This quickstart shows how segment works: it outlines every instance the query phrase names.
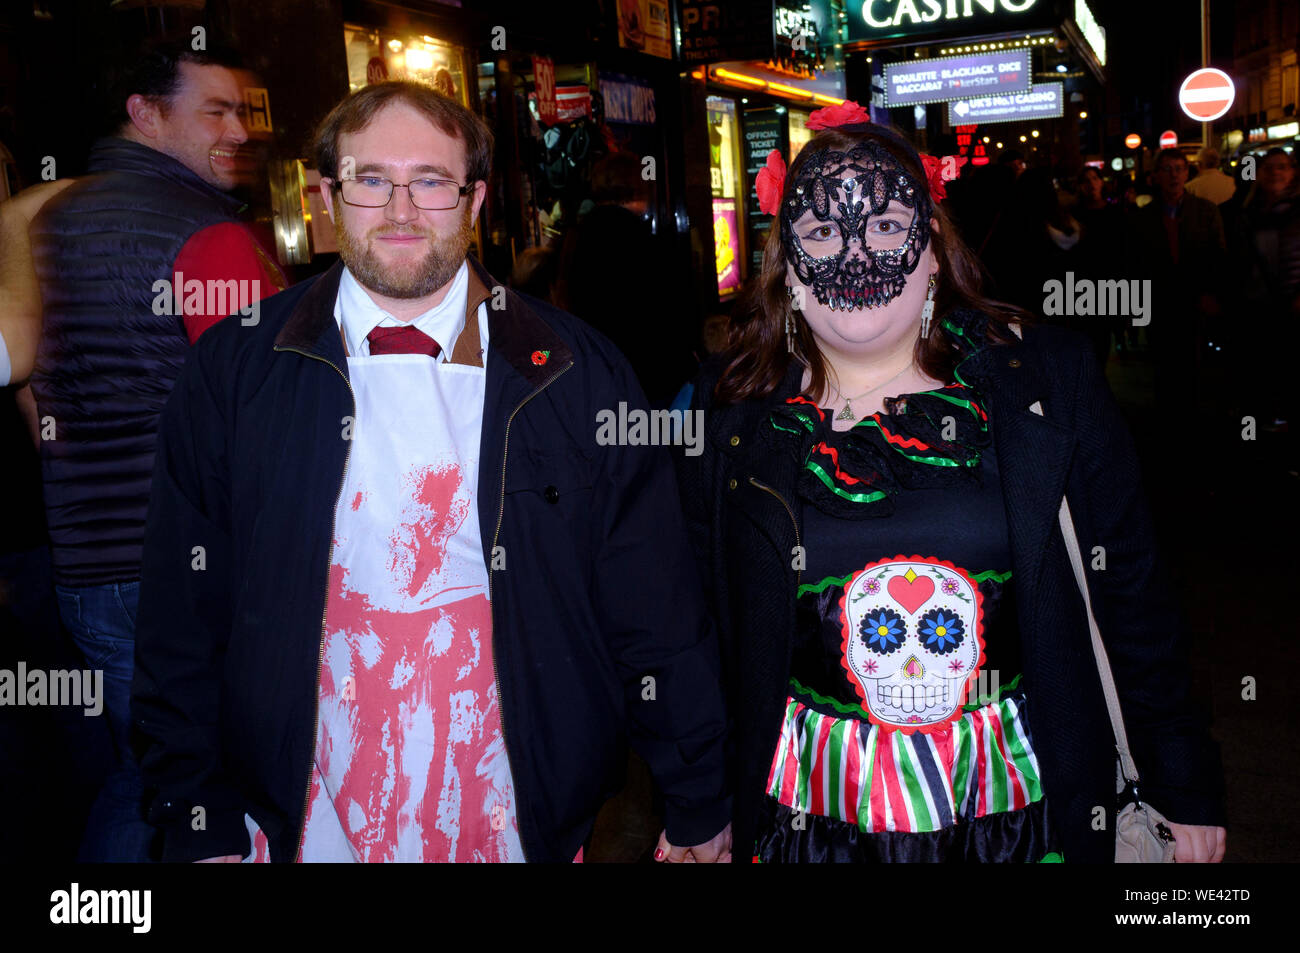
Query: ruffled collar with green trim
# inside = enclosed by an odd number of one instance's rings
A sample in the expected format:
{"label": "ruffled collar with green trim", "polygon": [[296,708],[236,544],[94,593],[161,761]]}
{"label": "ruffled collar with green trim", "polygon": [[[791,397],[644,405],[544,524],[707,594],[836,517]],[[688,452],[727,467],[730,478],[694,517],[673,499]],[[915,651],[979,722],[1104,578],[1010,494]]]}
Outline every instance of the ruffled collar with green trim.
{"label": "ruffled collar with green trim", "polygon": [[794,396],[771,412],[764,436],[776,452],[793,453],[800,464],[798,487],[801,497],[832,516],[852,519],[888,516],[894,511],[894,499],[901,490],[951,485],[978,478],[980,455],[991,443],[988,414],[983,399],[961,375],[961,365],[988,345],[986,317],[978,312],[958,311],[943,320],[941,327],[960,356],[954,383],[938,389],[886,399],[884,411],[865,417],[847,431],[834,431],[829,413],[804,396]]}

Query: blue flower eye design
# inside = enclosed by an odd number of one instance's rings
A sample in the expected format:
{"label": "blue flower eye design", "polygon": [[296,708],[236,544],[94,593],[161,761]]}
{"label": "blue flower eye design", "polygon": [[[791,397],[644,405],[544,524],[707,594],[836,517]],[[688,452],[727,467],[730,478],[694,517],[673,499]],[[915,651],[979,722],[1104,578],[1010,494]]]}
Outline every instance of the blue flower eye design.
{"label": "blue flower eye design", "polygon": [[887,608],[868,610],[859,625],[860,634],[867,647],[878,654],[887,655],[898,649],[901,645],[907,627],[899,614]]}
{"label": "blue flower eye design", "polygon": [[922,616],[919,629],[920,638],[926,649],[937,654],[944,655],[953,652],[964,641],[965,629],[959,616],[951,610],[944,608],[936,608],[927,612]]}

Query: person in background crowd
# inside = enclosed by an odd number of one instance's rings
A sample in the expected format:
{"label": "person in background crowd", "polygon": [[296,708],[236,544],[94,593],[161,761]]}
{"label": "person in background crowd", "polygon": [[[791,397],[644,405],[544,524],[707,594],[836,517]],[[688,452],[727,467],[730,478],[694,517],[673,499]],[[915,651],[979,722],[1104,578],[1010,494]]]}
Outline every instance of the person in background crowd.
{"label": "person in background crowd", "polygon": [[1171,147],[1159,153],[1150,179],[1155,190],[1151,201],[1130,216],[1128,250],[1137,274],[1151,277],[1152,285],[1150,324],[1146,328],[1155,370],[1156,404],[1170,429],[1185,434],[1196,427],[1201,345],[1209,323],[1223,315],[1219,296],[1226,282],[1227,264],[1224,230],[1218,208],[1208,200],[1186,193],[1188,163],[1180,151]]}
{"label": "person in background crowd", "polygon": [[[1044,286],[1048,280],[1065,280],[1065,273],[1076,268],[1081,230],[1079,223],[1063,208],[1050,175],[1045,169],[1036,168],[1025,172],[1017,178],[1002,212],[982,254],[984,262],[1002,299],[1042,318],[1046,294]],[[1076,323],[1083,328],[1090,328],[1089,319],[1083,318]],[[1053,316],[1048,321],[1067,323],[1069,318]]]}
{"label": "person in background crowd", "polygon": [[1222,767],[1203,712],[1188,701],[1189,675],[1183,653],[1188,633],[1163,586],[1132,444],[1117,407],[1083,340],[1059,327],[1020,325],[1020,313],[980,294],[978,265],[945,216],[939,164],[851,103],[813,113],[807,126],[817,131],[785,173],[759,182],[763,211],[776,215],[748,304],[734,323],[729,350],[697,382],[694,406],[706,414],[705,454],[677,457],[683,504],[718,626],[736,737],[735,850],[765,862],[1108,862],[1115,857],[1115,748],[1085,610],[1057,517],[1065,493],[1084,554],[1103,545],[1113,561],[1087,580],[1142,782],[1142,798],[1167,815],[1178,862],[1219,862],[1225,847]]}
{"label": "person in background crowd", "polygon": [[1286,350],[1269,344],[1290,337],[1300,325],[1300,196],[1294,159],[1281,148],[1270,149],[1258,163],[1255,185],[1244,199],[1238,219],[1239,234],[1235,243],[1241,260],[1238,271],[1243,277],[1244,301],[1240,331],[1244,338],[1241,351],[1261,363],[1239,378],[1251,401],[1245,411],[1256,417],[1261,427],[1271,429],[1289,428],[1292,445],[1298,417]]}
{"label": "person in background crowd", "polygon": [[[1077,199],[1071,212],[1083,230],[1075,265],[1077,276],[1099,281],[1122,279],[1128,276],[1128,267],[1124,259],[1124,246],[1126,225],[1123,206],[1105,200],[1102,174],[1094,167],[1085,167],[1077,179]],[[1131,318],[1120,316],[1093,316],[1082,329],[1091,342],[1099,362],[1104,367],[1109,355],[1111,334],[1121,346],[1131,328]]]}
{"label": "person in background crowd", "polygon": [[[314,147],[326,210],[334,224],[342,261],[265,305],[256,328],[229,321],[206,333],[187,362],[163,416],[145,546],[133,700],[154,819],[164,831],[164,859],[172,861],[569,861],[580,851],[603,800],[619,788],[629,739],[650,765],[664,793],[672,859],[725,860],[730,847],[724,754],[725,720],[716,649],[677,503],[670,459],[662,448],[598,429],[601,411],[645,413],[645,399],[626,361],[603,337],[554,307],[505,290],[502,308],[488,305],[500,283],[467,254],[491,169],[492,134],[476,115],[418,82],[380,82],[355,91],[323,120]],[[206,546],[206,572],[193,573],[190,553]],[[190,823],[199,805],[207,812],[203,830]]]}
{"label": "person in background crowd", "polygon": [[1014,177],[1018,179],[1025,171],[1027,167],[1023,152],[1017,149],[1006,149],[999,153],[997,164],[1011,170]]}
{"label": "person in background crowd", "polygon": [[509,285],[514,289],[549,303],[553,301],[557,253],[556,249],[550,245],[527,249],[518,256],[511,271]]}
{"label": "person in background crowd", "polygon": [[1186,190],[1189,194],[1208,200],[1218,206],[1222,205],[1234,196],[1236,189],[1236,182],[1233,178],[1220,170],[1220,157],[1218,151],[1211,147],[1205,147],[1200,152],[1198,158],[1199,171],[1196,177],[1187,183]]}
{"label": "person in background crowd", "polygon": [[143,817],[141,780],[130,746],[129,703],[142,548],[158,419],[191,343],[216,322],[284,286],[279,267],[236,218],[239,203],[232,196],[238,150],[247,137],[242,119],[244,98],[233,71],[237,58],[214,47],[196,53],[183,41],[154,44],[124,64],[111,81],[114,134],[96,141],[89,156],[88,173],[47,204],[31,225],[31,247],[43,302],[44,323],[32,386],[40,414],[55,430],[41,445],[45,505],[60,614],[90,667],[104,669],[105,703],[117,760],[88,822],[81,859],[92,861],[140,861],[148,859],[152,830]]}
{"label": "person in background crowd", "polygon": [[601,160],[593,171],[593,197],[595,204],[565,234],[561,243],[555,302],[608,337],[628,359],[653,406],[664,407],[698,368],[691,354],[692,335],[679,322],[683,309],[674,305],[673,295],[685,293],[681,285],[646,278],[672,273],[661,243],[644,218],[649,205],[648,183],[642,179],[640,158],[625,152],[615,152]]}

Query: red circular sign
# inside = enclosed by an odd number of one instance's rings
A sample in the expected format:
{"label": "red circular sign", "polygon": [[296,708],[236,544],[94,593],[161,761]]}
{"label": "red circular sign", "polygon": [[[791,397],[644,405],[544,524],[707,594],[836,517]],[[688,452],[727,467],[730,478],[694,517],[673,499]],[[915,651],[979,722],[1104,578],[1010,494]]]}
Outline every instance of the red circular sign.
{"label": "red circular sign", "polygon": [[1176,148],[1178,144],[1177,134],[1171,130],[1167,130],[1161,134],[1159,141],[1159,145],[1162,149],[1169,148]]}
{"label": "red circular sign", "polygon": [[1141,144],[1141,138],[1137,133],[1132,133],[1125,137],[1125,145],[1130,149],[1137,149]]}
{"label": "red circular sign", "polygon": [[1235,87],[1230,77],[1222,71],[1214,68],[1202,68],[1189,75],[1183,82],[1179,91],[1179,103],[1185,114],[1196,121],[1211,122],[1226,114],[1231,107],[1235,97]]}

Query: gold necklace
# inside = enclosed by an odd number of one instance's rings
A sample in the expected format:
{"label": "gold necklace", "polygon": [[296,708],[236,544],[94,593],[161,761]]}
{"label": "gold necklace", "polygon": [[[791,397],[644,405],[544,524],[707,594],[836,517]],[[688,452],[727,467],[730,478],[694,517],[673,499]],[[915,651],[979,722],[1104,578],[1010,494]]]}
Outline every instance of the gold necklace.
{"label": "gold necklace", "polygon": [[853,420],[858,419],[851,409],[851,400],[860,399],[874,392],[891,383],[914,366],[910,363],[889,379],[858,395],[847,397],[833,384],[829,385],[837,394],[845,399],[845,405],[842,411],[836,415],[836,420]]}

